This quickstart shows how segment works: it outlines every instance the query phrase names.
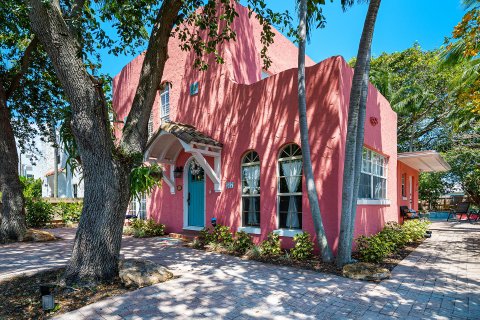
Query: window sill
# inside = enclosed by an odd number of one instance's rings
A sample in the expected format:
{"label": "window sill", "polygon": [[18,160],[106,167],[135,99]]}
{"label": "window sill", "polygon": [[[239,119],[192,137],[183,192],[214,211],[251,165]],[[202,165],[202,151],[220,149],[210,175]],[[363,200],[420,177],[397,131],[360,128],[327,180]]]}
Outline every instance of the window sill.
{"label": "window sill", "polygon": [[300,229],[279,229],[272,231],[280,236],[287,237],[293,237],[298,234],[302,234],[304,231]]}
{"label": "window sill", "polygon": [[407,197],[402,197],[402,200],[406,201],[407,199],[408,201]]}
{"label": "window sill", "polygon": [[358,199],[357,201],[357,205],[378,205],[389,206],[391,205],[391,201],[387,199]]}
{"label": "window sill", "polygon": [[204,229],[204,227],[192,226],[185,226],[184,225],[183,230],[185,230],[200,231]]}
{"label": "window sill", "polygon": [[259,227],[240,227],[236,230],[245,232],[249,234],[253,234],[260,235],[261,233],[261,228]]}

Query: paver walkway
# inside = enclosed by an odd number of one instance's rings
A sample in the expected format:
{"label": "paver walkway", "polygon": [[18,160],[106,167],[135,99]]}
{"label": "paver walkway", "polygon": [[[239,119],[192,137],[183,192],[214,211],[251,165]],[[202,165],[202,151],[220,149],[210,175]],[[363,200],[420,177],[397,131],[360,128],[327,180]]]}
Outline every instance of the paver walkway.
{"label": "paver walkway", "polygon": [[[480,319],[480,225],[449,223],[433,223],[433,237],[427,240],[393,270],[393,278],[378,284],[356,281],[331,275],[243,260],[233,257],[184,248],[161,239],[125,239],[121,253],[128,257],[140,256],[160,262],[172,270],[179,278],[96,303],[59,317],[60,319],[315,319]],[[70,240],[42,245],[41,249],[35,249],[38,245],[28,244],[0,246],[0,279],[15,272],[28,271],[65,264],[71,244]]]}

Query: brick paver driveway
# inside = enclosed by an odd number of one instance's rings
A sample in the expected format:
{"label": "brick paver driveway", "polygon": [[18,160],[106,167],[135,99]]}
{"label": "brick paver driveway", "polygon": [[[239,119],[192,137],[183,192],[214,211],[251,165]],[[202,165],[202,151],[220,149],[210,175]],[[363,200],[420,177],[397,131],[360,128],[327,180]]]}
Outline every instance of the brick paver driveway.
{"label": "brick paver driveway", "polygon": [[[433,223],[433,237],[427,240],[394,270],[392,279],[377,284],[351,280],[331,275],[246,261],[233,257],[184,248],[159,239],[125,239],[122,252],[126,256],[142,256],[162,263],[170,268],[179,278],[96,303],[59,317],[65,319],[280,319],[480,319],[480,225],[449,223]],[[36,249],[38,245],[28,244],[0,247],[0,278],[16,272],[60,265],[67,259],[71,241],[66,241],[40,245],[42,249]]]}

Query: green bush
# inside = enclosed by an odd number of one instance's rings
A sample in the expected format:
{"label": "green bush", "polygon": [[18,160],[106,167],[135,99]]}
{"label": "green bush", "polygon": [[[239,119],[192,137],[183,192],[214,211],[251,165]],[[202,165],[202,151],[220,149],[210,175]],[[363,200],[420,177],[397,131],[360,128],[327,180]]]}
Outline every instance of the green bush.
{"label": "green bush", "polygon": [[307,260],[311,258],[312,258],[313,254],[314,246],[313,242],[311,240],[310,234],[306,232],[296,234],[293,239],[295,246],[290,252],[291,257],[296,260]]}
{"label": "green bush", "polygon": [[233,243],[233,236],[228,226],[216,225],[212,231],[208,228],[204,228],[200,233],[200,241],[202,241],[204,245],[211,244],[213,243],[222,245],[226,248]]}
{"label": "green bush", "polygon": [[419,240],[423,238],[431,222],[425,219],[416,219],[412,220],[406,220],[402,226],[402,229],[406,238],[408,239],[408,242],[414,242]]}
{"label": "green bush", "polygon": [[395,222],[388,222],[382,231],[372,236],[361,236],[356,239],[357,248],[361,261],[378,263],[384,260],[389,255],[401,249],[409,243],[415,242],[423,238],[430,224],[428,220],[421,219],[407,220],[403,225],[401,225]]}
{"label": "green bush", "polygon": [[83,204],[79,202],[77,203],[58,203],[56,206],[58,211],[62,219],[63,224],[64,223],[75,223],[79,221],[82,212]]}
{"label": "green bush", "polygon": [[386,242],[384,238],[379,233],[371,236],[361,236],[356,240],[357,244],[357,250],[361,258],[359,259],[365,262],[373,262],[377,263],[383,261],[386,257],[392,253],[392,249],[393,247],[391,243]]}
{"label": "green bush", "polygon": [[145,220],[139,219],[135,219],[131,224],[131,232],[135,238],[151,237],[160,236],[164,235],[165,225],[157,223],[152,219]]}
{"label": "green bush", "polygon": [[35,228],[43,227],[52,221],[54,213],[52,204],[49,203],[40,199],[35,201],[27,199],[25,205],[26,203],[26,218],[27,226]]}
{"label": "green bush", "polygon": [[262,255],[265,256],[279,256],[281,253],[281,245],[279,235],[275,233],[271,232],[267,235],[267,239],[260,244],[260,250]]}
{"label": "green bush", "polygon": [[27,178],[27,177],[20,176],[20,180],[23,187],[23,193],[25,200],[29,199],[30,200],[36,198],[41,198],[42,196],[42,180],[40,179]]}
{"label": "green bush", "polygon": [[380,233],[381,238],[395,251],[405,246],[409,241],[404,235],[404,231],[401,225],[396,222],[387,222],[384,228]]}
{"label": "green bush", "polygon": [[236,232],[236,236],[233,242],[233,251],[240,254],[244,254],[254,245],[251,236],[247,233],[243,231]]}

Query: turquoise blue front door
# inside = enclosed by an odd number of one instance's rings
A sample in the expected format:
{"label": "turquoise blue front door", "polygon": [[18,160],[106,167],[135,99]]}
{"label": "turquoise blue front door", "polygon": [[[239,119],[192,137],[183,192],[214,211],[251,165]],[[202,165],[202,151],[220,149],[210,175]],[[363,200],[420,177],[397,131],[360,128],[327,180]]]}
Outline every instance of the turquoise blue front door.
{"label": "turquoise blue front door", "polygon": [[188,226],[201,227],[205,227],[205,211],[204,213],[205,205],[205,177],[203,169],[195,163],[193,163],[189,166],[188,173],[188,193],[187,197],[188,213]]}

